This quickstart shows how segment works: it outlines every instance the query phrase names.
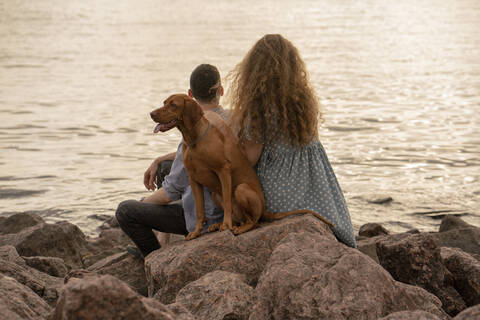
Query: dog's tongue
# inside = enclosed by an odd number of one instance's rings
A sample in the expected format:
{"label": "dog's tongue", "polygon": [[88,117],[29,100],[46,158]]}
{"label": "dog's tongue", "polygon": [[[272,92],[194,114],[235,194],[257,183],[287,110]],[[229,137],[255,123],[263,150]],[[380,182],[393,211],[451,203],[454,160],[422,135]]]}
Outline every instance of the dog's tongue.
{"label": "dog's tongue", "polygon": [[164,125],[160,124],[157,124],[155,127],[153,132],[156,133],[158,133],[160,130],[161,132],[161,130]]}

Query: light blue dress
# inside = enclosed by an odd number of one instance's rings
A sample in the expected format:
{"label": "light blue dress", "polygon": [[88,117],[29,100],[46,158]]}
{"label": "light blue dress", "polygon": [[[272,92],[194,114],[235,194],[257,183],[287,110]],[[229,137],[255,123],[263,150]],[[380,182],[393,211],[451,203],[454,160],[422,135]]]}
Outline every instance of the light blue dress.
{"label": "light blue dress", "polygon": [[341,189],[323,147],[317,139],[304,147],[298,147],[294,148],[288,145],[277,143],[265,144],[260,158],[256,166],[256,171],[262,185],[265,195],[267,211],[273,213],[301,209],[309,209],[315,211],[331,222],[335,227],[333,231],[338,240],[351,247],[356,247],[355,237],[348,209]]}

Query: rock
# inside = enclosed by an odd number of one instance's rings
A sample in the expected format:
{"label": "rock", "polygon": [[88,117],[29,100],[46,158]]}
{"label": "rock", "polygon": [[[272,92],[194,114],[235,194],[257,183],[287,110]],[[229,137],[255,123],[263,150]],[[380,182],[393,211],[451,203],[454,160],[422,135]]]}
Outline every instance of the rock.
{"label": "rock", "polygon": [[[169,309],[176,317],[175,319],[188,320],[197,320],[190,312],[190,311],[183,306],[175,303],[176,304],[170,304],[167,306]],[[229,319],[224,319],[227,320]]]}
{"label": "rock", "polygon": [[0,314],[1,319],[10,320],[26,320],[30,319],[35,320],[42,319],[46,319],[50,311],[48,304],[44,301],[30,289],[17,281],[13,278],[4,275],[0,273]]}
{"label": "rock", "polygon": [[16,234],[12,234],[0,236],[0,245],[13,245],[21,256],[34,256],[57,257],[63,259],[67,266],[72,267],[83,267],[82,258],[83,254],[87,251],[85,235],[80,230],[77,226],[67,222],[59,222],[54,224],[42,223],[32,227],[27,228]]}
{"label": "rock", "polygon": [[52,320],[72,320],[76,319],[103,320],[132,319],[139,320],[167,320],[180,319],[164,305],[154,299],[143,297],[135,293],[128,285],[112,276],[108,275],[101,276],[93,276],[80,279],[70,279],[64,287],[62,291],[56,307],[51,317]]}
{"label": "rock", "polygon": [[87,277],[96,276],[98,275],[94,272],[82,269],[76,269],[68,272],[68,273],[64,278],[64,284],[66,284],[68,283],[70,279],[74,278],[75,279],[82,279]]}
{"label": "rock", "polygon": [[102,223],[103,224],[99,226],[99,229],[102,230],[114,228],[118,228],[120,227],[118,222],[115,216],[111,216]]}
{"label": "rock", "polygon": [[152,252],[145,260],[145,270],[147,278],[149,296],[155,295],[161,302],[166,304],[173,303],[179,290],[187,284],[200,278],[207,273],[217,270],[227,271],[246,275],[247,284],[255,286],[259,276],[267,262],[271,253],[276,245],[280,241],[291,232],[316,232],[322,234],[333,242],[337,242],[332,232],[323,222],[309,215],[286,218],[272,223],[264,223],[258,228],[235,237],[230,231],[209,233],[193,240],[175,244]]}
{"label": "rock", "polygon": [[390,204],[393,200],[394,199],[390,196],[380,195],[370,195],[365,197],[364,197],[367,202],[374,204]]}
{"label": "rock", "polygon": [[3,259],[10,262],[24,266],[26,265],[25,260],[21,258],[14,246],[9,245],[5,245],[0,247],[0,259]]}
{"label": "rock", "polygon": [[6,276],[13,278],[20,283],[28,287],[32,290],[49,304],[54,305],[58,297],[58,290],[62,285],[62,279],[53,277],[29,267],[20,265],[14,263],[0,258],[0,273]]}
{"label": "rock", "polygon": [[381,225],[377,223],[368,223],[361,226],[359,232],[359,236],[368,237],[373,237],[381,235],[388,235],[389,233],[390,232]]}
{"label": "rock", "polygon": [[457,229],[461,229],[473,227],[475,227],[467,223],[460,218],[452,215],[448,215],[442,219],[441,224],[439,228],[439,232],[444,232]]}
{"label": "rock", "polygon": [[424,311],[420,311],[419,310],[415,311],[402,311],[393,313],[389,315],[377,320],[439,320],[440,318],[430,313]]}
{"label": "rock", "polygon": [[440,255],[440,248],[434,238],[429,234],[413,234],[399,240],[391,237],[386,237],[377,242],[377,254],[380,263],[396,280],[401,282],[419,286],[436,295],[442,302],[443,308],[449,315],[453,316],[466,308],[465,303],[453,285],[453,278],[451,274],[444,266]]}
{"label": "rock", "polygon": [[480,262],[478,261],[468,254],[459,249],[447,248],[441,248],[441,255],[444,264],[454,277],[454,285],[468,306],[473,306],[480,303]]}
{"label": "rock", "polygon": [[254,302],[255,302],[255,296],[254,289],[245,283],[245,276],[233,273],[222,271],[213,271],[203,276],[199,279],[188,284],[178,292],[176,299],[176,304],[186,307],[197,319],[204,320],[215,320],[230,319],[247,320]]}
{"label": "rock", "polygon": [[371,258],[376,262],[379,263],[376,246],[377,248],[377,243],[383,239],[383,237],[386,237],[399,240],[407,237],[409,233],[403,233],[399,234],[394,234],[386,236],[386,235],[381,236],[377,236],[369,238],[365,237],[357,242],[357,249]]}
{"label": "rock", "polygon": [[453,320],[476,320],[480,319],[480,305],[476,305],[465,310],[458,314]]}
{"label": "rock", "polygon": [[68,269],[64,263],[63,259],[54,257],[46,257],[37,256],[33,257],[23,257],[27,265],[40,271],[48,274],[55,277],[60,277],[62,278],[68,273]]}
{"label": "rock", "polygon": [[140,294],[146,296],[148,295],[148,289],[145,273],[144,262],[141,260],[132,256],[124,251],[108,257],[101,260],[88,268],[87,271],[92,271],[98,274],[108,274],[114,276],[128,284],[129,286]]}
{"label": "rock", "polygon": [[32,213],[26,212],[21,213],[16,213],[12,215],[0,222],[0,234],[10,234],[17,233],[22,230],[29,227],[43,223],[45,222],[39,215]]}
{"label": "rock", "polygon": [[250,315],[250,320],[278,319],[352,319],[376,319],[398,311],[412,310],[422,310],[436,315],[441,319],[449,319],[441,308],[441,303],[435,296],[422,289],[395,281],[387,271],[359,251],[332,240],[322,234],[301,230],[300,233],[291,233],[276,246],[258,282],[256,289],[257,301]]}
{"label": "rock", "polygon": [[125,248],[128,246],[133,246],[134,244],[127,235],[119,228],[109,229],[102,230],[98,238],[88,241],[88,248],[89,252],[83,257],[84,267],[89,267],[99,261],[103,259],[113,255],[121,252],[125,252]]}

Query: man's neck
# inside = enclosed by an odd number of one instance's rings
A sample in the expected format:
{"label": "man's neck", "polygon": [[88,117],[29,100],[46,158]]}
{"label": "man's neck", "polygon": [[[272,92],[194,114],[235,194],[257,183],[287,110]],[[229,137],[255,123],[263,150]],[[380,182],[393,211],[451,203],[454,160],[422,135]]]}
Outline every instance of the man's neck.
{"label": "man's neck", "polygon": [[203,111],[209,111],[218,107],[220,105],[217,103],[209,103],[211,104],[201,103],[199,101],[199,104]]}

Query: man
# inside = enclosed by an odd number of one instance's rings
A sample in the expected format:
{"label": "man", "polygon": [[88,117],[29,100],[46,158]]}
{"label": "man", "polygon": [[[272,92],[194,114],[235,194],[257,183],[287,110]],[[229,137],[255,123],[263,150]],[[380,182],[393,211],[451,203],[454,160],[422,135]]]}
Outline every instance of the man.
{"label": "man", "polygon": [[[128,248],[129,252],[144,258],[151,252],[161,247],[152,229],[165,233],[172,233],[186,235],[190,232],[194,231],[196,223],[196,216],[193,195],[189,184],[188,175],[183,165],[181,152],[182,144],[180,143],[176,152],[157,158],[147,170],[144,175],[144,184],[148,190],[154,190],[158,167],[162,161],[174,158],[170,172],[165,178],[161,187],[152,194],[141,201],[129,200],[121,202],[116,210],[116,217],[122,230],[132,239],[138,249]],[[201,64],[191,73],[188,95],[196,100],[204,111],[214,111],[224,115],[223,109],[219,104],[220,98],[224,93],[219,73],[216,67],[208,64]],[[205,229],[212,224],[223,222],[223,212],[214,206],[209,189],[204,188],[206,223]],[[182,205],[171,202],[182,199]]]}

